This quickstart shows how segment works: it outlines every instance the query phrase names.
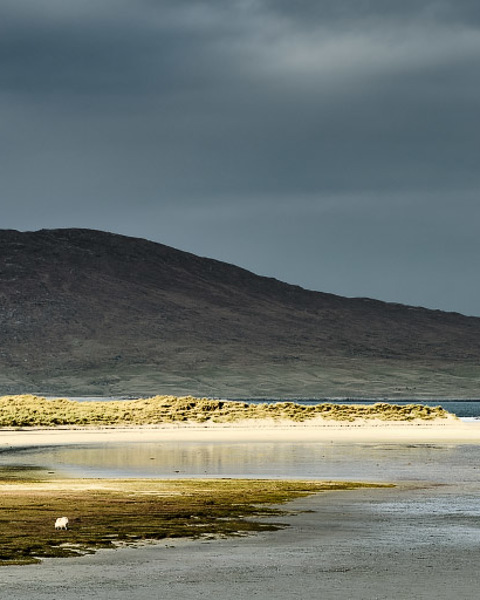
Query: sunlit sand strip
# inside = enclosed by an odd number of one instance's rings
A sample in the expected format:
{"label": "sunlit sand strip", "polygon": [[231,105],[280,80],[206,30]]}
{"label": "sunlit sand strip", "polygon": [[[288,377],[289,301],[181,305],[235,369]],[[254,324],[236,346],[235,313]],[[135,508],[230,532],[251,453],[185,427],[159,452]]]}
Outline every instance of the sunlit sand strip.
{"label": "sunlit sand strip", "polygon": [[401,422],[369,421],[336,422],[317,419],[302,423],[262,421],[248,421],[231,424],[191,424],[108,428],[67,428],[0,430],[0,451],[12,448],[59,445],[151,442],[159,443],[170,442],[247,443],[273,443],[278,442],[301,443],[313,442],[338,443],[480,443],[480,423],[466,423],[454,418],[431,421]]}

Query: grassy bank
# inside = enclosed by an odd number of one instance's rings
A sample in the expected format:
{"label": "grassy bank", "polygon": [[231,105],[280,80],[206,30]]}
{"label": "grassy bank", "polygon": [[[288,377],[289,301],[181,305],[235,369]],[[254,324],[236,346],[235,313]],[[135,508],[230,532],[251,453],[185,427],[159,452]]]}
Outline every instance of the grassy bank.
{"label": "grassy bank", "polygon": [[[134,544],[142,541],[184,537],[194,538],[209,536],[239,535],[250,532],[275,530],[282,526],[271,521],[263,522],[252,517],[277,516],[283,512],[271,506],[310,494],[330,490],[345,490],[371,486],[367,484],[349,483],[249,480],[89,480],[32,478],[33,475],[0,468],[0,565],[33,563],[47,557],[68,557],[122,544]],[[55,518],[66,515],[71,524],[68,531],[54,531]]]}
{"label": "grassy bank", "polygon": [[393,421],[433,420],[439,418],[446,418],[450,414],[440,407],[430,407],[413,404],[404,406],[379,403],[372,405],[347,405],[324,403],[308,406],[287,402],[264,404],[249,404],[244,402],[224,401],[189,397],[157,396],[151,398],[125,401],[81,402],[64,399],[48,400],[38,396],[25,395],[21,396],[5,396],[0,398],[0,427],[59,426],[109,426],[148,425],[185,422],[204,423],[209,421],[217,423],[230,423],[250,419],[285,419],[297,422],[302,422],[319,417],[330,420],[345,421],[354,421],[358,419]]}

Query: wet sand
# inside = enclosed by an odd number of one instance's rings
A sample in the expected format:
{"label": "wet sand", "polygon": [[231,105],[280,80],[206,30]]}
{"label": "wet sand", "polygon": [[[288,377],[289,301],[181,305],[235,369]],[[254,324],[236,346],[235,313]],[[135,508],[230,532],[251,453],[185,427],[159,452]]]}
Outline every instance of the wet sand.
{"label": "wet sand", "polygon": [[[435,600],[470,600],[478,595],[478,566],[480,558],[480,530],[466,516],[463,520],[431,510],[418,518],[418,507],[436,505],[439,491],[435,488],[417,489],[402,487],[392,490],[366,490],[351,492],[322,494],[293,502],[289,507],[308,512],[281,518],[291,526],[278,532],[224,540],[174,541],[144,547],[102,551],[95,555],[74,559],[53,559],[38,565],[0,569],[2,588],[9,600],[49,600],[56,598],[75,600],[106,598],[110,600],[197,599],[223,600],[227,597],[239,600],[303,599],[354,600]],[[451,489],[441,493],[452,494]]]}

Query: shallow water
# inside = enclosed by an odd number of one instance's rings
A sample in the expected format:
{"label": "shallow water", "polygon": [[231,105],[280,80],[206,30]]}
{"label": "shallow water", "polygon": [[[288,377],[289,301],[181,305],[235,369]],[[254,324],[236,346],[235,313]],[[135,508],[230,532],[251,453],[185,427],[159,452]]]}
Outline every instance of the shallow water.
{"label": "shallow water", "polygon": [[322,443],[246,443],[218,444],[205,443],[137,443],[52,447],[7,451],[0,453],[0,465],[15,465],[41,467],[67,476],[84,477],[141,477],[164,478],[187,477],[221,477],[346,479],[384,481],[424,481],[440,483],[480,482],[480,445],[436,444],[344,444]]}

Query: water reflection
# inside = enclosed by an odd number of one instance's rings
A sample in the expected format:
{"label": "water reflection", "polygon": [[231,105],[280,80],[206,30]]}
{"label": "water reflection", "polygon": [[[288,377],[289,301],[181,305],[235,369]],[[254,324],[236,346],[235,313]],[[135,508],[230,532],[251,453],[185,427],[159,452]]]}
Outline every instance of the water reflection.
{"label": "water reflection", "polygon": [[10,464],[40,466],[68,476],[85,477],[221,477],[346,479],[388,481],[423,480],[452,483],[479,482],[480,445],[382,444],[275,443],[227,444],[193,443],[131,443],[90,446],[75,446],[40,448],[0,453],[0,464]]}

